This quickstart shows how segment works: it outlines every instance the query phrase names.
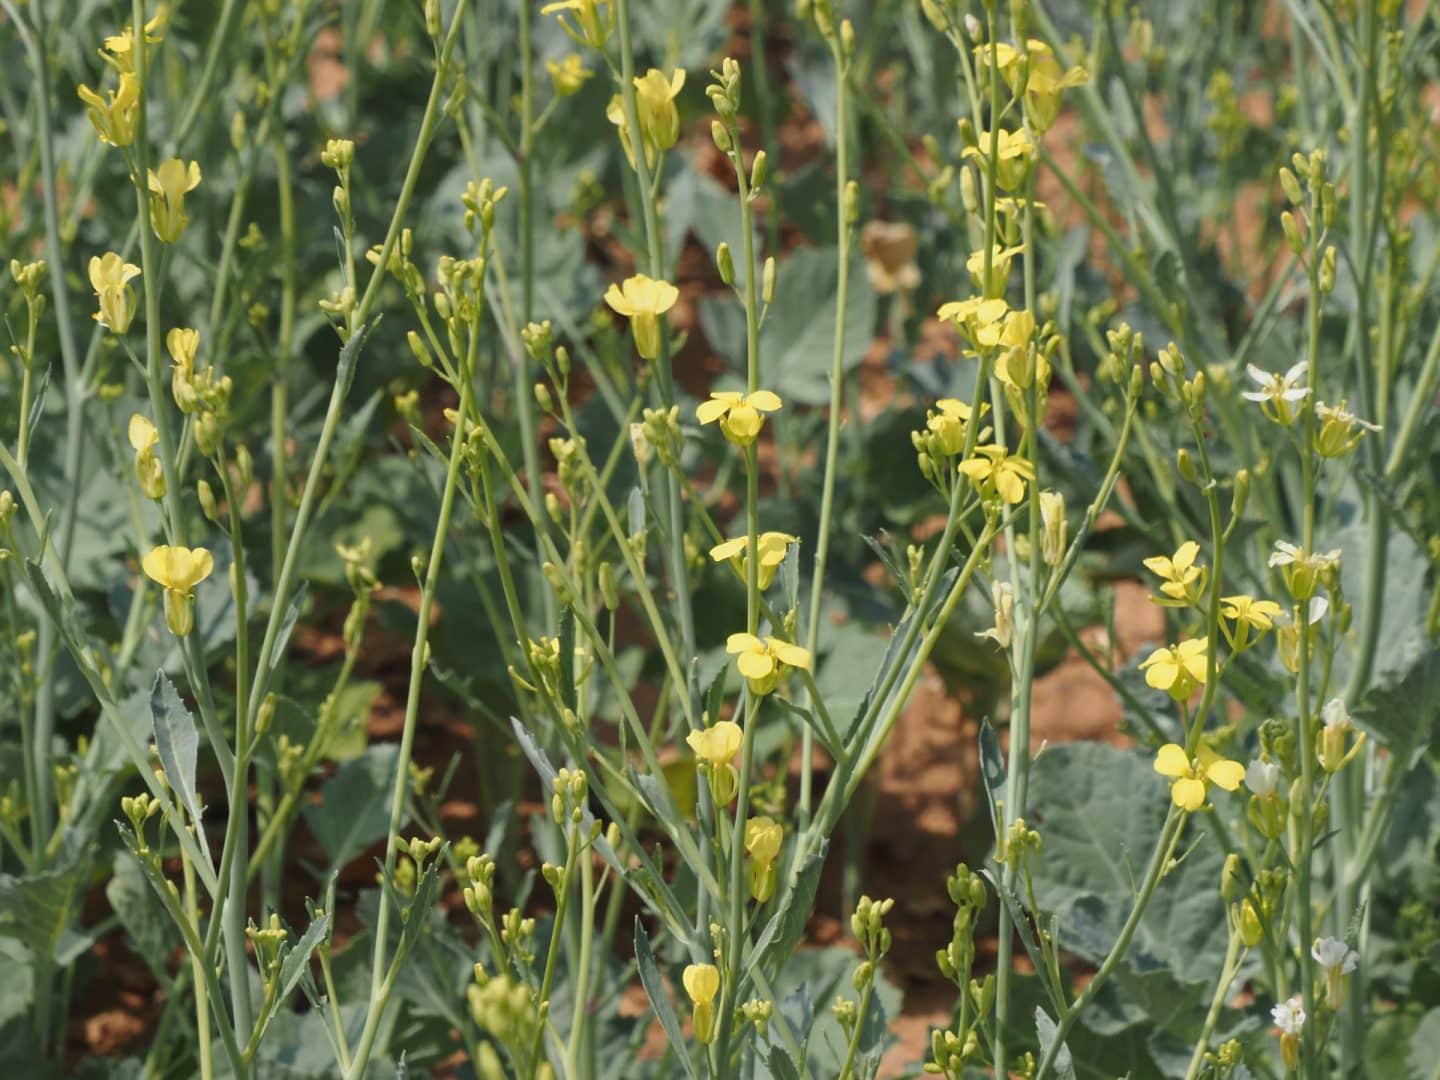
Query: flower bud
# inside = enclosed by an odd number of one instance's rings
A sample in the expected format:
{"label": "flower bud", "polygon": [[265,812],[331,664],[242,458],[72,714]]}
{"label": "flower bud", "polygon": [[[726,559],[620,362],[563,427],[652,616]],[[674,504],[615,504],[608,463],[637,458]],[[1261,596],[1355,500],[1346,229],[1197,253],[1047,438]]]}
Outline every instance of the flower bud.
{"label": "flower bud", "polygon": [[734,271],[733,260],[728,243],[721,241],[716,250],[716,265],[722,281],[725,285],[734,286]]}
{"label": "flower bud", "polygon": [[767,304],[773,303],[776,278],[776,259],[771,256],[766,259],[762,269],[762,284],[761,295],[762,303]]}
{"label": "flower bud", "polygon": [[1291,211],[1284,211],[1281,215],[1282,228],[1288,245],[1293,254],[1298,256],[1302,254],[1304,249],[1304,244],[1297,219]]}
{"label": "flower bud", "polygon": [[1242,942],[1249,948],[1253,948],[1259,945],[1264,937],[1264,928],[1252,901],[1248,898],[1241,901],[1237,922]]}
{"label": "flower bud", "polygon": [[767,174],[768,158],[766,152],[762,149],[755,154],[752,164],[749,189],[752,196],[762,188]]}
{"label": "flower bud", "polygon": [[197,497],[205,517],[214,524],[220,524],[218,509],[213,491],[209,483],[202,479],[197,484]]}
{"label": "flower bud", "polygon": [[1279,172],[1279,181],[1286,196],[1294,205],[1299,205],[1305,200],[1298,180],[1293,172],[1287,167],[1282,166]]}

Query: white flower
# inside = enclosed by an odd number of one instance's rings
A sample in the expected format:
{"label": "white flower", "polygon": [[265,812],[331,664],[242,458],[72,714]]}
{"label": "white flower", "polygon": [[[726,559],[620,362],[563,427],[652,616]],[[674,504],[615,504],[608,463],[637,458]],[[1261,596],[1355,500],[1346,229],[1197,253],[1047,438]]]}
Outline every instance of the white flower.
{"label": "white flower", "polygon": [[1344,427],[1358,426],[1370,432],[1379,432],[1383,429],[1378,425],[1361,419],[1347,409],[1343,401],[1338,407],[1318,402],[1316,406],[1316,417],[1322,423],[1333,422]]}
{"label": "white flower", "polygon": [[1311,387],[1300,385],[1308,370],[1308,361],[1300,361],[1283,374],[1266,372],[1252,363],[1247,366],[1247,374],[1259,386],[1257,390],[1243,392],[1242,396],[1246,399],[1260,404],[1268,417],[1287,426],[1293,422],[1296,415],[1292,406],[1311,395]]}
{"label": "white flower", "polygon": [[1013,640],[1014,623],[1013,618],[1014,595],[1012,586],[1007,582],[995,582],[991,589],[995,610],[995,625],[991,629],[976,633],[976,637],[992,639],[1002,649],[1009,648]]}
{"label": "white flower", "polygon": [[1332,699],[1324,705],[1321,715],[1325,728],[1333,732],[1348,732],[1352,727],[1352,721],[1345,704],[1343,700],[1337,697]]}
{"label": "white flower", "polygon": [[1256,759],[1249,763],[1245,772],[1245,784],[1256,796],[1265,797],[1273,795],[1277,789],[1280,777],[1280,769],[1278,763],[1266,762]]}
{"label": "white flower", "polygon": [[[1307,621],[1309,625],[1314,625],[1320,622],[1328,612],[1328,598],[1323,595],[1316,595],[1309,600],[1307,606]],[[1289,613],[1283,612],[1273,620],[1277,626],[1286,627],[1291,626],[1293,621]]]}
{"label": "white flower", "polygon": [[1284,1036],[1299,1037],[1306,1019],[1302,995],[1295,995],[1285,1002],[1275,1005],[1272,1009],[1272,1020]]}
{"label": "white flower", "polygon": [[1341,549],[1333,549],[1329,552],[1308,554],[1300,546],[1284,541],[1276,541],[1275,550],[1268,558],[1268,567],[1275,568],[1290,565],[1304,565],[1318,571],[1330,568],[1339,563],[1342,553]]}
{"label": "white flower", "polygon": [[1348,974],[1354,970],[1358,962],[1358,954],[1342,941],[1334,938],[1324,938],[1316,940],[1312,946],[1312,958],[1328,971],[1337,971],[1342,974]]}

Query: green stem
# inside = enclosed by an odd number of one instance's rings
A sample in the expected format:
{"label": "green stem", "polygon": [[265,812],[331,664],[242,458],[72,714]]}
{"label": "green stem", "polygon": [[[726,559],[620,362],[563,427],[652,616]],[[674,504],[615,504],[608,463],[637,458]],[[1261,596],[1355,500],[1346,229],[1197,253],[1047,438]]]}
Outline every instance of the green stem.
{"label": "green stem", "polygon": [[[849,182],[848,127],[848,61],[837,38],[829,43],[836,70],[836,212],[837,255],[836,312],[830,377],[831,385],[820,512],[805,645],[813,659],[818,650],[823,590],[828,560],[845,385],[843,364],[845,348],[850,255],[853,222],[848,208],[847,187]],[[798,825],[802,830],[810,823],[813,777],[813,730],[807,723],[802,731]]]}
{"label": "green stem", "polygon": [[1199,1080],[1210,1038],[1218,1022],[1230,986],[1238,972],[1242,943],[1238,930],[1232,928],[1226,955],[1200,1036],[1196,1044],[1186,1075],[1186,1080]]}
{"label": "green stem", "polygon": [[[454,428],[450,458],[438,518],[419,601],[403,727],[391,801],[383,874],[386,881],[393,878],[397,853],[397,843],[410,783],[410,769],[424,672],[429,662],[430,613],[433,607],[458,484],[468,440],[466,435],[474,402],[474,371],[479,339],[477,327],[471,327],[466,358],[461,364],[460,398]],[[390,910],[390,890],[382,890],[375,924],[371,992],[365,1028],[347,1076],[353,1078],[364,1074],[378,1021],[387,1004],[389,979],[386,975]]]}
{"label": "green stem", "polygon": [[[1172,806],[1169,810],[1136,901],[1113,946],[1091,980],[1058,1022],[1053,1038],[1043,1055],[1034,1076],[1035,1080],[1043,1080],[1055,1065],[1059,1052],[1064,1046],[1065,1038],[1083,1012],[1092,1002],[1107,982],[1127,950],[1153,895],[1169,864],[1186,817]],[[1002,1034],[997,1025],[996,1034],[997,1051],[1002,1044]]]}

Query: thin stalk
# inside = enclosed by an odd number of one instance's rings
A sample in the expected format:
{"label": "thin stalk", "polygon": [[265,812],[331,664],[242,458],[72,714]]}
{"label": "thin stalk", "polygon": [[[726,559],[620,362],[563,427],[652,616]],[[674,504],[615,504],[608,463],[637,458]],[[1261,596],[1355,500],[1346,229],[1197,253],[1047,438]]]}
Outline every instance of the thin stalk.
{"label": "thin stalk", "polygon": [[[846,189],[849,182],[848,96],[849,63],[838,37],[832,37],[830,47],[836,70],[836,225],[838,259],[832,361],[830,376],[831,386],[820,512],[805,645],[813,658],[818,650],[823,589],[828,559],[845,385],[843,365],[845,346],[850,255],[853,226]],[[801,773],[797,824],[802,830],[809,824],[812,800],[814,741],[812,727],[806,724],[801,731]]]}
{"label": "thin stalk", "polygon": [[1230,987],[1239,969],[1239,961],[1242,955],[1242,942],[1238,929],[1232,928],[1226,955],[1200,1036],[1196,1044],[1186,1075],[1186,1080],[1196,1080],[1200,1077],[1210,1038],[1217,1024]]}
{"label": "thin stalk", "polygon": [[[537,1014],[525,1072],[526,1080],[536,1080],[539,1069],[545,1029],[548,1016],[549,999],[558,965],[559,949],[571,891],[572,879],[580,847],[577,824],[570,822],[567,831],[567,855],[562,877],[555,915],[550,934],[544,968],[537,998]],[[577,1009],[581,1006],[577,1000]]]}
{"label": "thin stalk", "polygon": [[[652,178],[641,138],[629,15],[629,0],[614,0],[621,63],[620,93],[628,130],[633,133],[635,152],[633,158],[646,239],[649,277],[660,279],[667,277],[663,259],[661,230]],[[692,601],[688,580],[683,507],[677,484],[667,476],[666,489],[672,587],[684,654],[688,657],[697,655]],[[654,383],[660,406],[667,408],[673,405],[675,396],[668,330],[661,320],[661,355],[654,365],[656,376]],[[692,691],[687,680],[676,688],[688,697]]]}
{"label": "thin stalk", "polygon": [[[83,460],[85,391],[72,325],[58,210],[59,200],[54,148],[55,121],[51,109],[51,78],[46,43],[47,4],[34,5],[36,25],[33,31],[7,0],[7,12],[29,53],[35,74],[37,115],[36,133],[40,151],[45,245],[65,382],[66,432],[64,459],[66,477],[79,477]],[[33,744],[36,797],[30,808],[36,817],[36,835],[49,836],[55,827],[50,768],[51,743],[54,729],[55,679],[50,676],[56,648],[56,628],[48,618],[41,621],[37,645],[36,680],[37,692]],[[69,484],[59,520],[59,556],[62,569],[68,566],[73,542],[79,484]]]}
{"label": "thin stalk", "polygon": [[566,1056],[566,1076],[578,1079],[581,1075],[581,1056],[589,1012],[589,982],[594,940],[596,898],[593,859],[587,848],[580,861],[581,887],[580,940],[572,997],[574,1002],[570,1033]]}
{"label": "thin stalk", "polygon": [[[410,783],[409,765],[412,757],[424,673],[429,661],[430,620],[462,466],[468,441],[466,434],[474,402],[474,371],[479,339],[478,329],[472,326],[465,359],[461,367],[460,398],[439,514],[419,601],[404,722],[391,801],[383,875],[389,881],[393,876],[397,854],[397,843]],[[390,914],[389,890],[382,890],[375,924],[371,994],[365,1029],[347,1077],[363,1074],[377,1025],[388,1001],[386,963]]]}

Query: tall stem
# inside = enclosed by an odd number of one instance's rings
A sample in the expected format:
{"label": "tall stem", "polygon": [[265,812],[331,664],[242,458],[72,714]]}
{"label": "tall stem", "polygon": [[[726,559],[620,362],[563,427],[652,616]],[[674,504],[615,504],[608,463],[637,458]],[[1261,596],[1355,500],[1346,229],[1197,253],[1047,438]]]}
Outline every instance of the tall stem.
{"label": "tall stem", "polygon": [[[79,477],[83,459],[84,411],[87,396],[74,338],[58,212],[58,191],[54,147],[55,124],[52,111],[47,32],[46,4],[33,5],[37,25],[30,31],[17,11],[8,11],[30,54],[36,82],[37,134],[40,150],[46,254],[65,381],[66,429],[64,460],[66,477]],[[55,818],[51,794],[51,741],[54,728],[55,682],[51,670],[58,647],[56,628],[48,618],[40,624],[37,646],[36,683],[37,690],[33,745],[36,797],[31,809],[36,818],[37,836],[50,836]],[[79,484],[69,484],[60,519],[59,559],[62,569],[67,567],[73,544]]]}
{"label": "tall stem", "polygon": [[[474,363],[478,348],[478,331],[472,327],[466,356],[460,371],[460,397],[440,509],[419,601],[403,727],[391,801],[383,874],[387,881],[393,878],[397,854],[397,841],[410,783],[410,769],[424,673],[429,661],[430,618],[436,592],[461,469],[468,443],[467,435],[474,399]],[[390,890],[381,890],[374,934],[371,993],[365,1029],[347,1076],[363,1076],[377,1026],[388,1000]]]}
{"label": "tall stem", "polygon": [[[848,129],[848,85],[849,63],[839,40],[831,40],[830,45],[836,69],[836,217],[837,251],[836,317],[834,325],[830,399],[821,503],[805,645],[813,658],[818,650],[823,589],[828,559],[844,395],[844,362],[850,258],[853,224],[847,193],[849,180]],[[813,778],[813,729],[807,724],[802,728],[801,765],[798,823],[803,830],[810,822]]]}

